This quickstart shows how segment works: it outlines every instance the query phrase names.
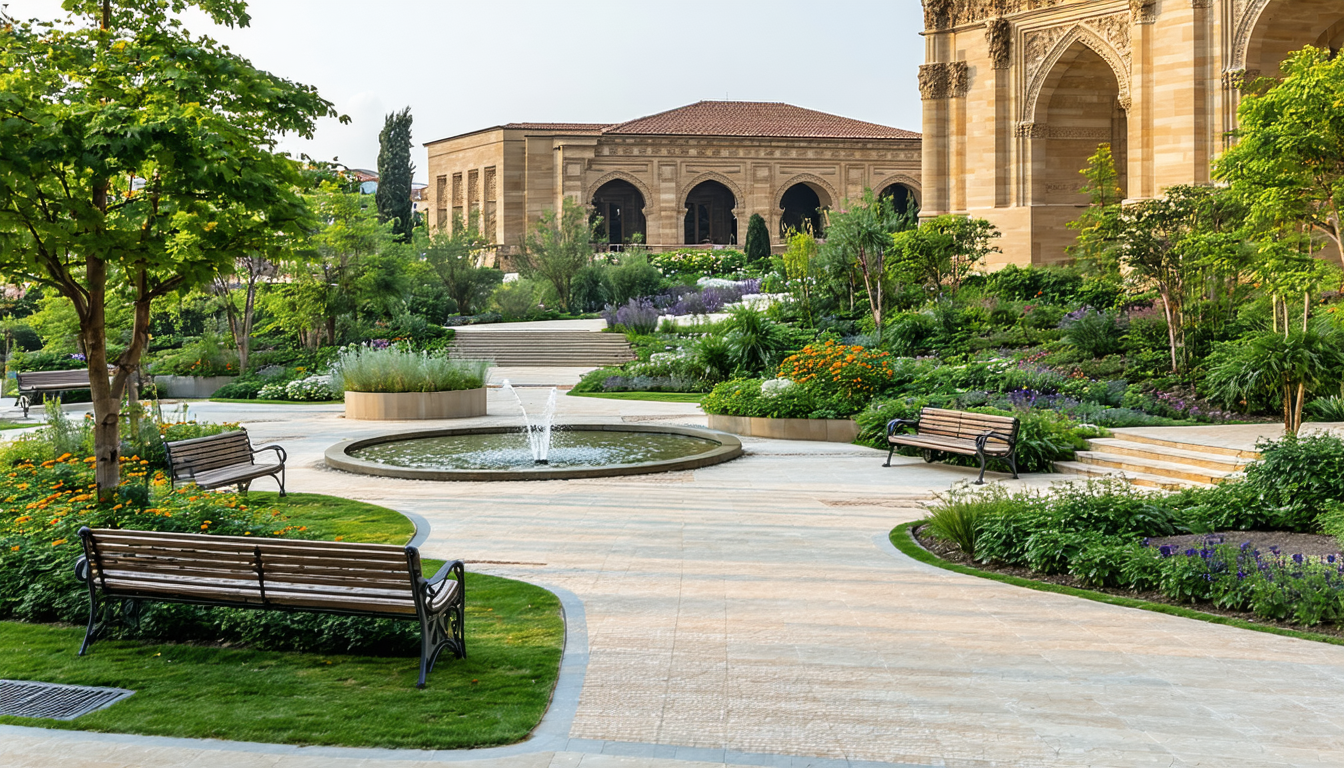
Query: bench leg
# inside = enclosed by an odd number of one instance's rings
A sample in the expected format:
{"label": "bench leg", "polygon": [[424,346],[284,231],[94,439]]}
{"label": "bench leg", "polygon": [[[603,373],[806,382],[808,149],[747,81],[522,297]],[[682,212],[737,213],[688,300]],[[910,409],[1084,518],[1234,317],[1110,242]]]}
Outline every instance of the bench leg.
{"label": "bench leg", "polygon": [[97,597],[96,588],[90,579],[89,593],[89,615],[85,638],[78,653],[79,656],[83,656],[102,630],[105,622],[105,615],[107,611],[105,602],[100,602]]}
{"label": "bench leg", "polygon": [[25,395],[20,395],[16,400],[16,405],[22,407],[23,413],[25,420],[28,416],[31,403],[29,398]]}
{"label": "bench leg", "polygon": [[891,466],[890,462],[894,452],[896,446],[893,444],[889,450],[889,454],[886,461],[883,465],[885,467],[889,467]]}
{"label": "bench leg", "polygon": [[1017,468],[1015,458],[1015,451],[1007,456],[1008,461],[1012,472],[1013,479],[1019,479],[1018,469]]}
{"label": "bench leg", "polygon": [[975,484],[980,485],[984,485],[984,478],[983,480],[987,462],[987,458],[983,451],[978,452],[978,457],[980,461],[980,469],[979,476]]}
{"label": "bench leg", "polygon": [[276,478],[279,485],[279,497],[284,498],[287,494],[285,486],[285,470],[282,464],[280,474],[273,476]]}

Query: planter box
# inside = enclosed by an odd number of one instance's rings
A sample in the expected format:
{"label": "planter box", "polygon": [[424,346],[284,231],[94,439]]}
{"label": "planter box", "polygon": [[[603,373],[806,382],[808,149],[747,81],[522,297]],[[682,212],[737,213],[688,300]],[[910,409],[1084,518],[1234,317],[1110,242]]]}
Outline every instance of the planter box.
{"label": "planter box", "polygon": [[224,386],[234,382],[237,377],[233,376],[222,376],[200,377],[165,375],[159,375],[152,377],[157,387],[160,397],[201,399],[213,396],[215,392]]}
{"label": "planter box", "polygon": [[486,388],[455,391],[399,393],[372,393],[346,391],[345,396],[345,414],[347,419],[366,420],[406,420],[466,418],[486,415]]}
{"label": "planter box", "polygon": [[749,417],[709,414],[708,419],[709,428],[740,435],[777,439],[852,443],[859,435],[859,426],[851,419],[809,419]]}

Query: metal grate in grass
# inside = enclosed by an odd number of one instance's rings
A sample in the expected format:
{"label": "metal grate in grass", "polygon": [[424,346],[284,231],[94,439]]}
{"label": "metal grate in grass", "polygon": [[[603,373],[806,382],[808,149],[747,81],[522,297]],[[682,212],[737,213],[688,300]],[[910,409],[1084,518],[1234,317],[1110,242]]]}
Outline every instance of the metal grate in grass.
{"label": "metal grate in grass", "polygon": [[131,695],[135,692],[122,689],[53,684],[27,681],[0,680],[0,715],[33,718],[46,718],[60,720],[71,720],[94,711],[105,708]]}

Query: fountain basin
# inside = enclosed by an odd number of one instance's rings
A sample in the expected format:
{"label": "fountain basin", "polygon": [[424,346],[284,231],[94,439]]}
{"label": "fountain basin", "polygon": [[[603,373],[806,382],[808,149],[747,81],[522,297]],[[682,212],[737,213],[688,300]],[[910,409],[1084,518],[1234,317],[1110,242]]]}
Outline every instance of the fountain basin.
{"label": "fountain basin", "polygon": [[[503,427],[469,427],[404,432],[341,442],[325,451],[325,464],[336,469],[375,476],[440,481],[492,481],[574,479],[656,473],[700,468],[732,460],[742,454],[741,442],[732,435],[693,427],[622,424],[567,425],[557,429],[548,464],[535,464],[522,429]],[[500,457],[501,445],[511,445],[513,453]]]}

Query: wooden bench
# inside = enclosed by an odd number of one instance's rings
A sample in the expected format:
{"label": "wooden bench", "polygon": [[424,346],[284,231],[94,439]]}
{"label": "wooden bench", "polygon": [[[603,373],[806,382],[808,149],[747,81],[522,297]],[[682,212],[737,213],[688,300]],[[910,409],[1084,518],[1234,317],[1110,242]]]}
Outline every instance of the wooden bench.
{"label": "wooden bench", "polygon": [[[201,488],[207,490],[235,484],[243,493],[247,490],[252,480],[266,476],[273,476],[279,484],[281,497],[285,496],[285,464],[287,457],[285,450],[276,444],[253,448],[245,428],[215,435],[165,443],[170,472],[170,482],[173,487],[179,482],[194,482]],[[253,461],[256,454],[270,450],[276,451],[280,463],[257,464]]]}
{"label": "wooden bench", "polygon": [[440,653],[447,648],[459,658],[465,657],[464,618],[464,566],[460,560],[445,564],[431,579],[422,577],[420,556],[416,547],[89,528],[79,530],[84,553],[76,564],[76,576],[88,585],[90,606],[88,626],[79,654],[83,655],[115,614],[108,602],[121,600],[122,614],[133,616],[139,600],[182,603],[209,606],[419,620],[422,638],[418,687],[422,688]]}
{"label": "wooden bench", "polygon": [[[17,389],[16,406],[22,407],[24,418],[27,418],[32,402],[32,396],[41,393],[58,393],[86,389],[90,388],[89,370],[81,368],[72,370],[24,372],[16,373]],[[109,367],[109,377],[113,372],[113,368]]]}
{"label": "wooden bench", "polygon": [[[1008,462],[1015,480],[1018,476],[1015,454],[1020,422],[1017,418],[925,407],[917,420],[895,419],[887,424],[887,440],[891,448],[885,466],[889,467],[892,456],[897,447],[911,447],[920,449],[926,462],[934,462],[942,452],[977,456],[980,461],[980,474],[975,484],[982,484],[988,458],[1002,458]],[[903,433],[899,430],[912,427],[914,434]]]}

